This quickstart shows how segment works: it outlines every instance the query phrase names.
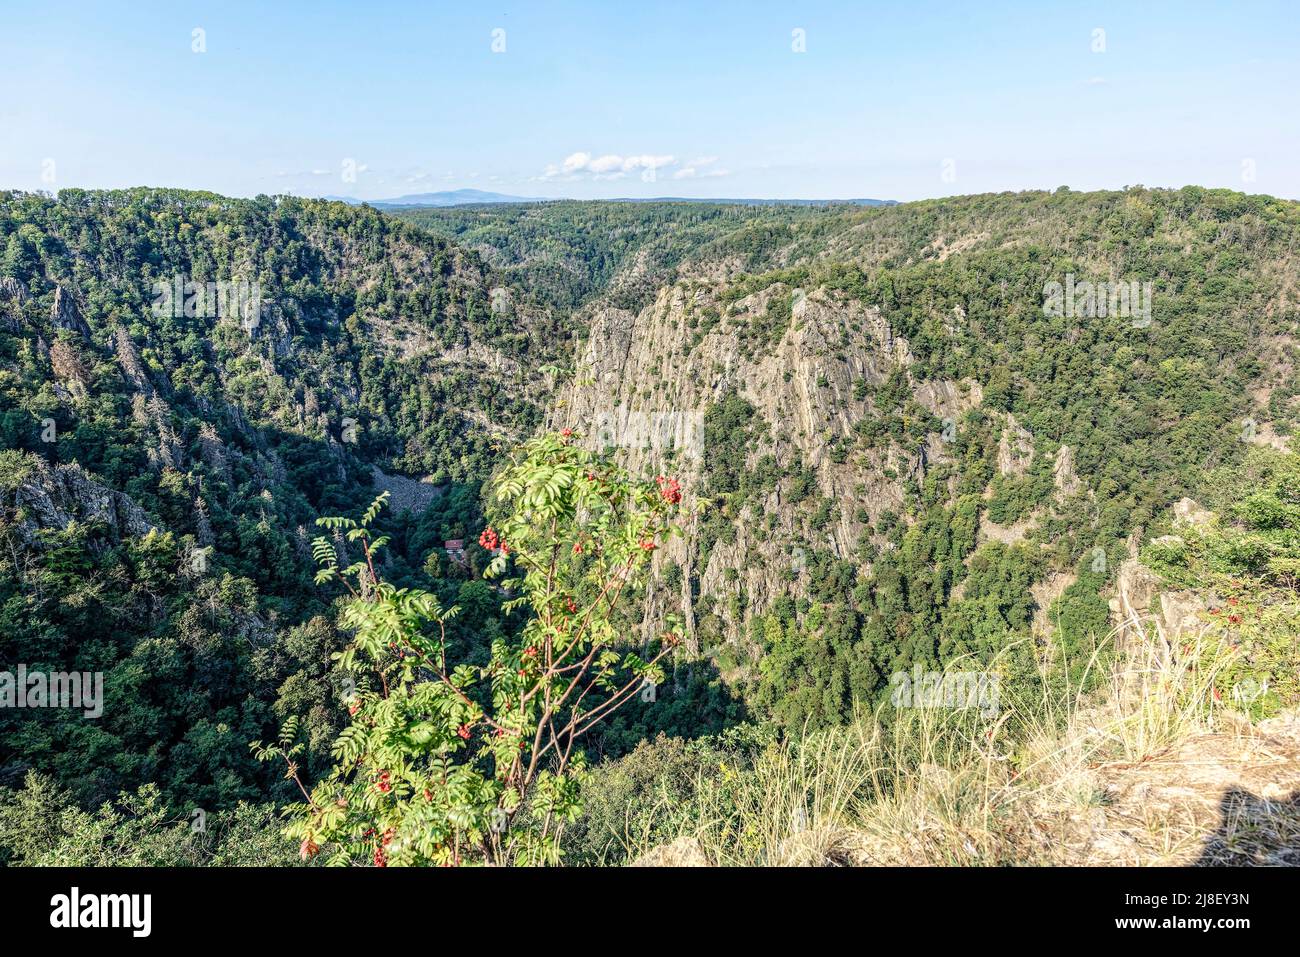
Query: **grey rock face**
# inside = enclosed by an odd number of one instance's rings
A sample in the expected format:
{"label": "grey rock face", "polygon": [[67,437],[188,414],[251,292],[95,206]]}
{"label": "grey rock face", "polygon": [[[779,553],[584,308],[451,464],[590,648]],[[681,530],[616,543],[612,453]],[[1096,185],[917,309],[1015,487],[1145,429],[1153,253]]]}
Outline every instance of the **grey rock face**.
{"label": "grey rock face", "polygon": [[57,287],[55,293],[54,301],[51,310],[51,321],[56,328],[67,330],[83,337],[89,339],[91,334],[89,327],[83,318],[75,302],[70,294],[66,293],[62,287]]}
{"label": "grey rock face", "polygon": [[103,523],[114,537],[143,536],[155,528],[142,508],[126,495],[108,488],[93,479],[77,464],[52,466],[36,456],[29,456],[30,469],[13,490],[3,497],[10,501],[2,503],[16,510],[29,526],[64,530],[74,521],[85,523]]}

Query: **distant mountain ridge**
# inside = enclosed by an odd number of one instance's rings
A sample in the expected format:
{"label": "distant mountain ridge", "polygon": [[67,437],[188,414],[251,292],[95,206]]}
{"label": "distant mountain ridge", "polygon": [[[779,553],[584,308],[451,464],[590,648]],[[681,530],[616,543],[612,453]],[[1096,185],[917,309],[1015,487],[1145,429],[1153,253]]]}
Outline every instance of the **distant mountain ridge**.
{"label": "distant mountain ridge", "polygon": [[823,199],[774,199],[752,198],[703,198],[681,197],[655,197],[651,198],[621,198],[607,201],[612,202],[641,203],[674,202],[731,205],[776,206],[826,206],[841,205],[871,207],[890,206],[898,205],[898,201],[867,198]]}
{"label": "distant mountain ridge", "polygon": [[469,188],[455,190],[403,195],[392,199],[369,201],[369,205],[379,208],[394,206],[449,206],[494,203],[521,203],[540,202],[545,200],[534,197],[523,197]]}
{"label": "distant mountain ridge", "polygon": [[[523,204],[573,201],[566,198],[525,197],[467,188],[455,190],[403,195],[395,198],[378,200],[361,200],[351,197],[330,195],[322,198],[354,205],[368,205],[380,209],[407,207],[445,207],[482,204]],[[867,198],[827,199],[706,198],[680,197],[622,197],[603,201],[623,203],[654,203],[671,202],[728,205],[773,206],[819,206],[842,205],[872,207],[897,205],[898,201]]]}

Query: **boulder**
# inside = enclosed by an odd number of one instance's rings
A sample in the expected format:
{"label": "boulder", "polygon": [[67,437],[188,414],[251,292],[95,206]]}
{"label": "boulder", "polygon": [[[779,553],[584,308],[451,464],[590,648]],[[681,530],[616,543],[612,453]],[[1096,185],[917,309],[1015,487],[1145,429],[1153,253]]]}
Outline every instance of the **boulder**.
{"label": "boulder", "polygon": [[27,524],[47,528],[65,529],[73,520],[85,523],[102,523],[113,536],[143,536],[154,528],[141,507],[125,494],[111,489],[95,480],[77,464],[51,465],[36,456],[28,456],[26,471],[11,490],[0,498],[0,505],[11,506],[21,512]]}
{"label": "boulder", "polygon": [[679,838],[668,844],[654,848],[636,859],[628,866],[637,867],[710,867],[711,863],[701,844],[696,838],[687,836]]}
{"label": "boulder", "polygon": [[1214,513],[1201,508],[1192,498],[1184,497],[1174,504],[1173,509],[1175,526],[1188,526],[1200,529],[1208,527],[1215,518]]}

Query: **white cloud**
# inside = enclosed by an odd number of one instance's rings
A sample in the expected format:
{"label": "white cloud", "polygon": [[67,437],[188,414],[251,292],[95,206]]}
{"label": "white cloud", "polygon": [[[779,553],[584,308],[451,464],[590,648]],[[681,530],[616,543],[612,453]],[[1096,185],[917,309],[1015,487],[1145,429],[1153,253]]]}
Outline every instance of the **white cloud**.
{"label": "white cloud", "polygon": [[673,165],[676,161],[674,156],[670,155],[657,156],[651,155],[625,157],[622,167],[624,171],[633,171],[639,169],[657,169]]}
{"label": "white cloud", "polygon": [[564,159],[562,166],[564,172],[570,174],[581,170],[587,167],[590,162],[591,158],[589,154],[585,152],[575,152]]}
{"label": "white cloud", "polygon": [[621,169],[623,165],[623,158],[614,154],[607,154],[591,161],[587,163],[585,168],[596,174],[600,174],[610,172],[614,170]]}
{"label": "white cloud", "polygon": [[571,154],[558,164],[548,164],[540,178],[544,180],[563,180],[568,181],[588,177],[597,180],[609,180],[620,179],[636,171],[653,171],[677,165],[677,158],[670,154],[640,154],[636,155],[604,154],[594,157],[590,153],[579,151]]}

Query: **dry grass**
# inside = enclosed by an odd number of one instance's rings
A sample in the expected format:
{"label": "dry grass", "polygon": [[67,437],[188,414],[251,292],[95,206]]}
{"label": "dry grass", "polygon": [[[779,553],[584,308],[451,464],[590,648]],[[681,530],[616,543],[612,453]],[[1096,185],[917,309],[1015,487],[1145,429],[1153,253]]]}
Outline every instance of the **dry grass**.
{"label": "dry grass", "polygon": [[866,714],[847,728],[813,734],[763,753],[751,768],[725,781],[700,779],[693,822],[672,846],[685,862],[730,865],[966,865],[1300,863],[1300,720],[1292,715],[1254,726],[1213,699],[1214,680],[1229,652],[1221,643],[1204,634],[1176,650],[1155,639],[1128,639],[1106,670],[1106,680],[1089,693],[1040,682],[1034,696],[1005,701],[996,717],[950,708],[900,710],[891,723]]}

